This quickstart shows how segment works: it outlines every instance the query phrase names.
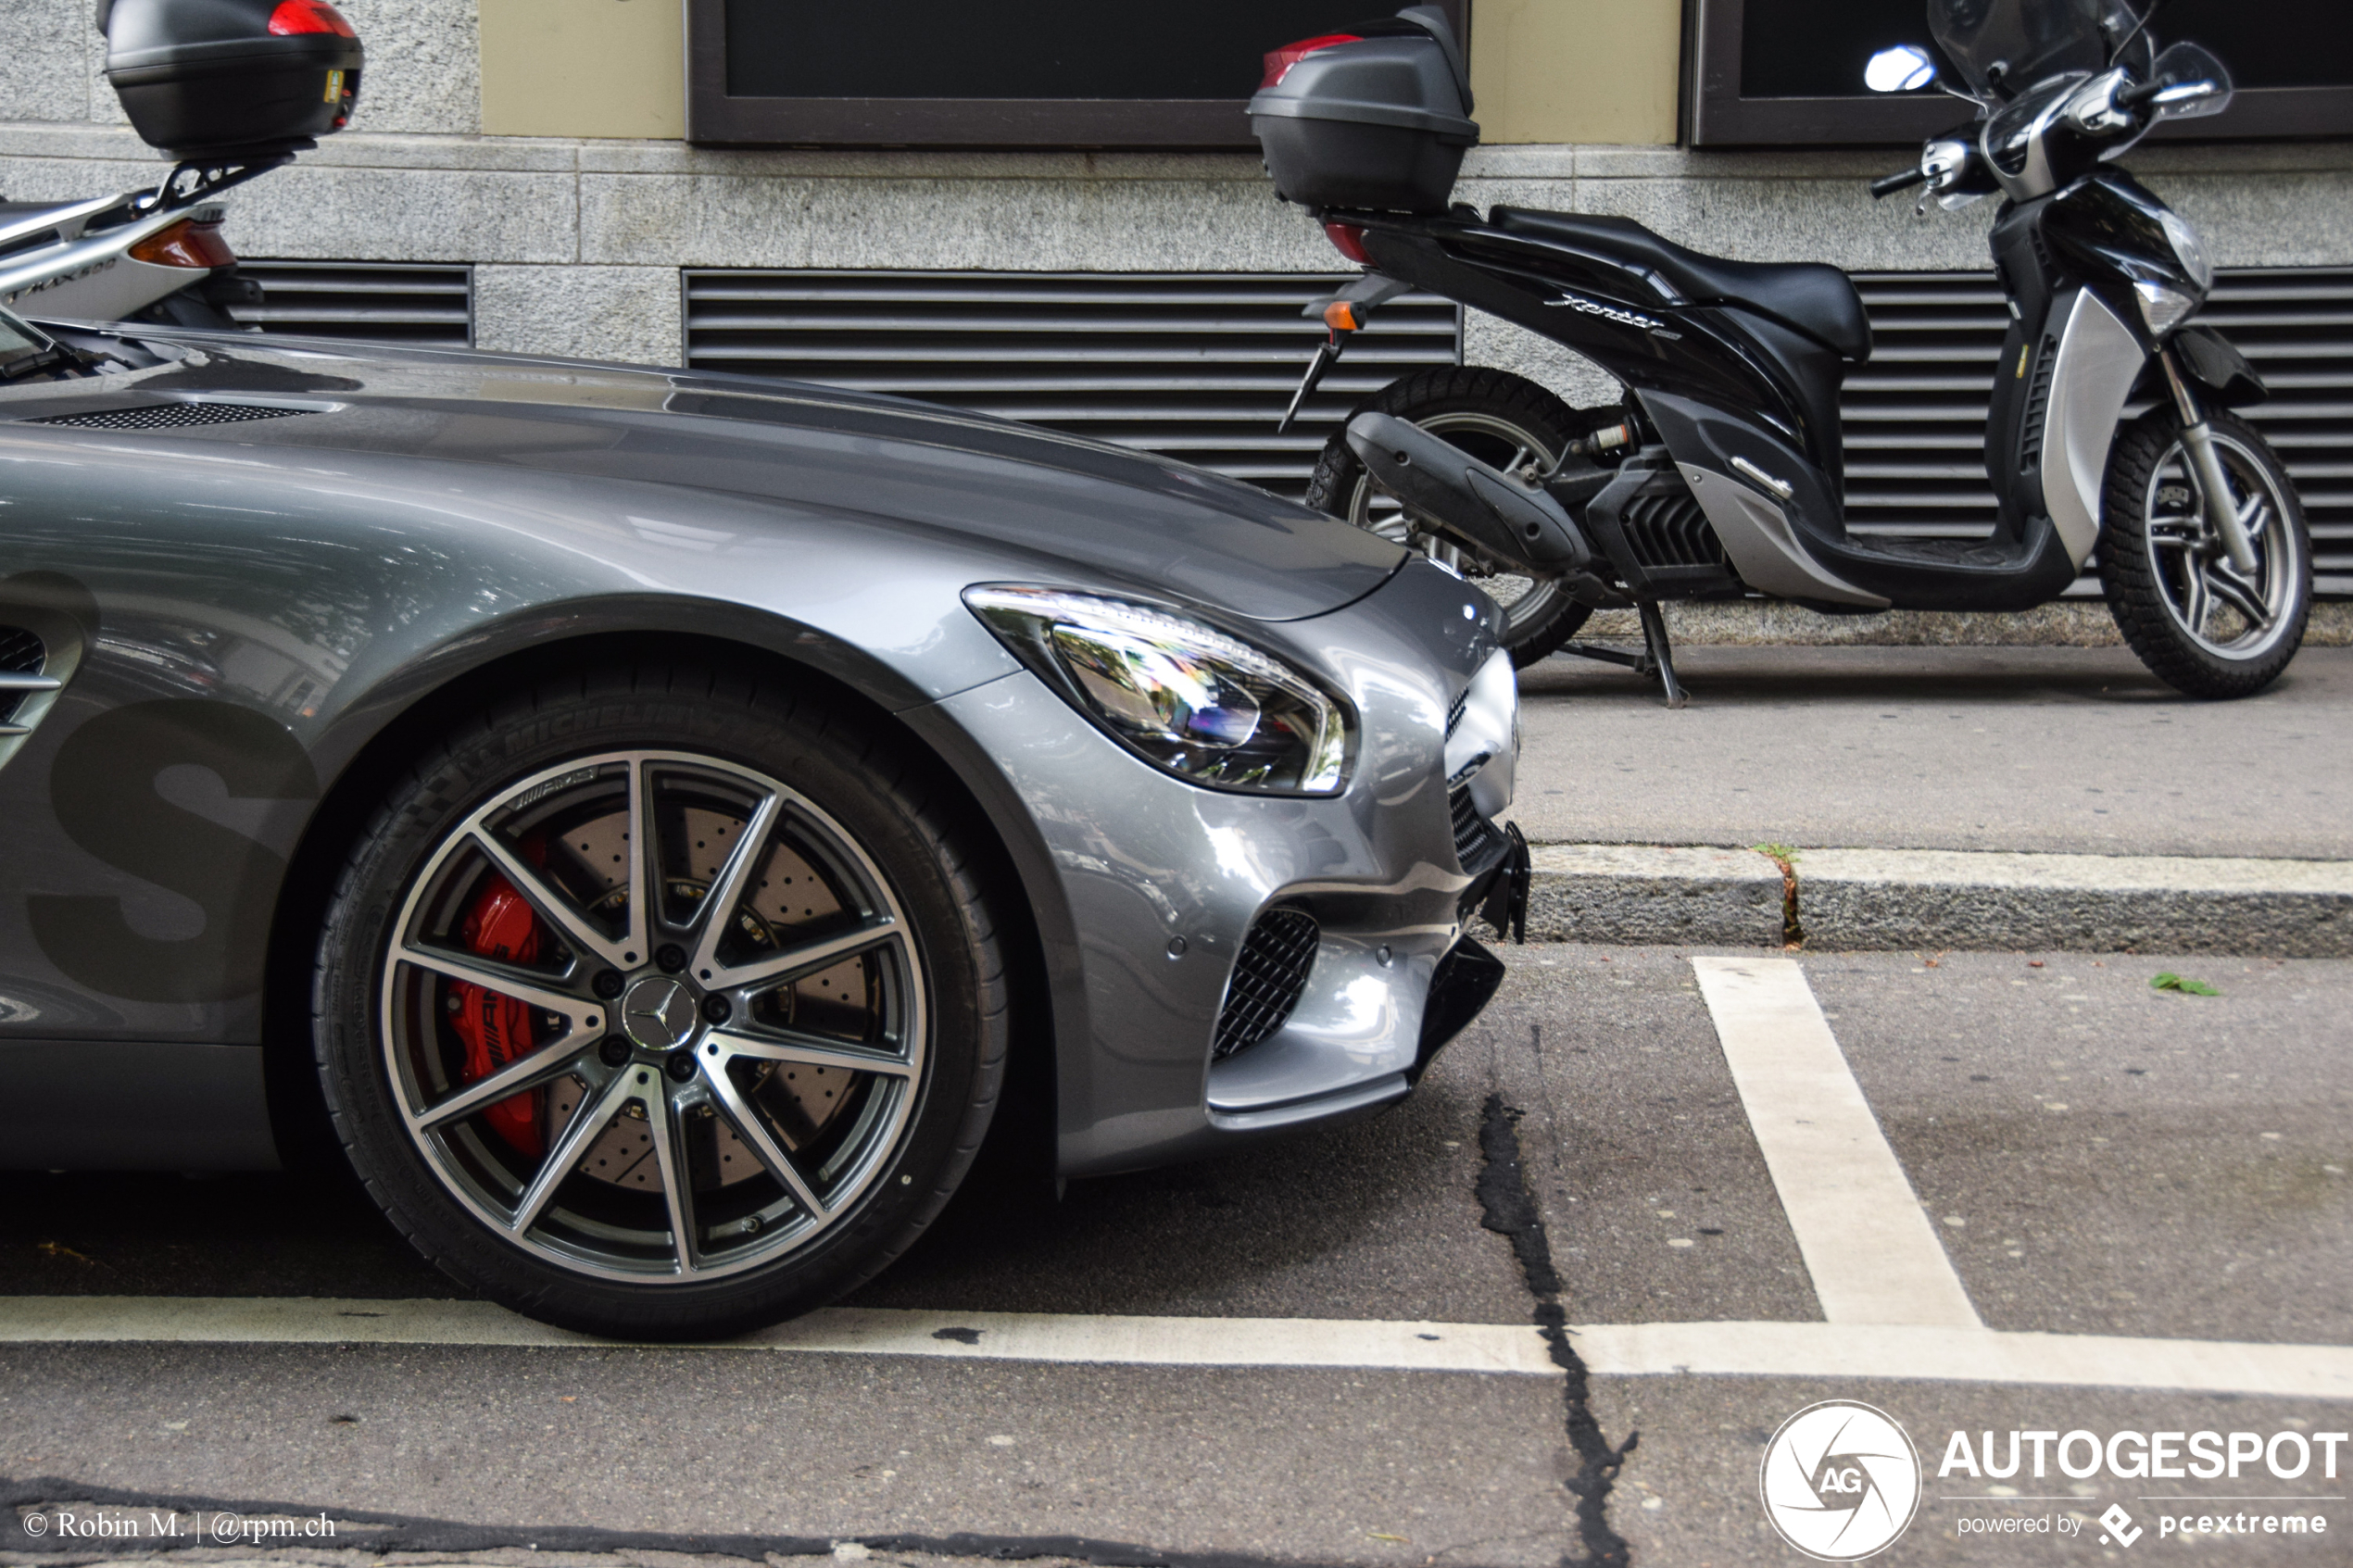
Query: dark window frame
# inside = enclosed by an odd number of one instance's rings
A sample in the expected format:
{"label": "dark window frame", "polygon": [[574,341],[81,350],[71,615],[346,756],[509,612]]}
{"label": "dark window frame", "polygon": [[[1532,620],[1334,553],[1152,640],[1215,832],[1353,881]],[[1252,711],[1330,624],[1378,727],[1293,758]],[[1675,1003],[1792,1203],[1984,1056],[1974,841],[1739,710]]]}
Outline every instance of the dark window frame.
{"label": "dark window frame", "polygon": [[[750,98],[727,94],[724,0],[686,0],[686,141],[704,145],[782,146],[1256,150],[1243,112],[1248,99],[893,99],[837,97]],[[1467,53],[1469,0],[1435,0],[1448,11]]]}
{"label": "dark window frame", "polygon": [[[1691,144],[1703,146],[1893,145],[1918,142],[1969,119],[1969,107],[1943,94],[1828,98],[1747,98],[1740,95],[1745,0],[1686,0],[1692,11],[1685,74]],[[2230,141],[2353,135],[2353,86],[2240,89],[2227,115],[2227,134],[2196,120],[2160,125],[2151,135],[2159,140]]]}

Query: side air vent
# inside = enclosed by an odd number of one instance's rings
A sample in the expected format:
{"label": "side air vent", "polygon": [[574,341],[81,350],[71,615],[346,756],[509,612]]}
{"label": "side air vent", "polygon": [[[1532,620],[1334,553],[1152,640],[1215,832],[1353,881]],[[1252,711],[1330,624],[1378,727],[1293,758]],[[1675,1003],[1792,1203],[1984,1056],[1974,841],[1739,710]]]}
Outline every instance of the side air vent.
{"label": "side air vent", "polygon": [[443,347],[469,347],[472,338],[472,268],[464,265],[363,263],[242,259],[237,273],[262,285],[260,304],[230,306],[230,315],[242,325],[259,327],[265,333],[312,335],[384,344]]}
{"label": "side air vent", "polygon": [[55,417],[27,422],[94,430],[145,431],[244,422],[289,417],[312,410],[296,408],[204,402],[176,402]]}
{"label": "side air vent", "polygon": [[[2010,317],[1991,271],[1856,274],[1877,343],[1872,360],[1848,376],[1843,396],[1849,528],[1862,535],[1984,541],[1995,526],[1995,505],[1982,460],[1993,378],[2015,368],[1998,363]],[[2242,411],[2279,450],[2296,483],[2313,536],[2316,592],[2332,596],[2353,595],[2353,268],[2225,270],[2194,321],[2217,328],[2257,367],[2271,391],[2268,403]],[[2097,580],[2088,575],[2071,591],[2096,596]],[[2028,432],[2039,442],[2041,419]]]}
{"label": "side air vent", "polygon": [[1302,494],[1323,444],[1359,401],[1416,370],[1460,363],[1459,311],[1451,302],[1418,293],[1384,304],[1285,433],[1275,429],[1326,329],[1302,307],[1353,280],[1352,275],[1215,273],[1051,273],[694,270],[685,272],[686,362],[693,369],[773,376],[961,406],[1194,462],[1295,498]]}
{"label": "side air vent", "polygon": [[27,697],[36,693],[55,689],[59,683],[44,675],[48,652],[40,636],[25,628],[0,623],[0,739],[28,734],[27,728],[12,721]]}
{"label": "side air vent", "polygon": [[1686,489],[1677,493],[1641,493],[1627,505],[1619,519],[1629,547],[1642,565],[1654,568],[1697,567],[1729,569],[1729,560],[1697,501]]}
{"label": "side air vent", "polygon": [[1214,1058],[1225,1059],[1265,1040],[1287,1021],[1302,995],[1321,940],[1317,922],[1302,910],[1277,908],[1264,911],[1252,924],[1242,942],[1217,1023],[1214,1046]]}
{"label": "side air vent", "polygon": [[2057,355],[2057,340],[2046,336],[2042,343],[2032,370],[2021,421],[2021,467],[2030,470],[2038,469],[2048,412]]}

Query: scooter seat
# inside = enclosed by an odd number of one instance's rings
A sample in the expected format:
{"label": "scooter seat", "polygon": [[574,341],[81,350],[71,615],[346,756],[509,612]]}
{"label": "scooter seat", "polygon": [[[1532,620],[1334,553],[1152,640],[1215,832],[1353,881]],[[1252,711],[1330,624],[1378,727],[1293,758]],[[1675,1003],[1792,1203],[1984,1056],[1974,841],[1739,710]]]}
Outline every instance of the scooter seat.
{"label": "scooter seat", "polygon": [[1864,306],[1850,279],[1838,268],[1819,263],[1776,264],[1736,261],[1705,256],[1681,247],[1630,219],[1572,214],[1497,206],[1491,210],[1490,222],[1504,232],[1568,244],[1624,260],[1655,272],[1689,303],[1739,306],[1761,313],[1813,338],[1853,363],[1868,361],[1871,352],[1871,331]]}

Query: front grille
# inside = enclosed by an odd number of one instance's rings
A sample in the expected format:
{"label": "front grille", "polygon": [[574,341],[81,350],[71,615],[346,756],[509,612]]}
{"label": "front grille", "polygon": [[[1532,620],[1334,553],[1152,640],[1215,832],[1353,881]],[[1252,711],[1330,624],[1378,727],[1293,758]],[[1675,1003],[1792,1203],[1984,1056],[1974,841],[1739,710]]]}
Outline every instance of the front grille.
{"label": "front grille", "polygon": [[[35,633],[24,628],[0,623],[0,675],[39,676],[44,669],[47,650],[43,641]],[[11,721],[28,693],[0,688],[0,736],[13,732]]]}
{"label": "front grille", "polygon": [[1449,707],[1444,732],[1445,737],[1450,740],[1459,726],[1466,708],[1470,689],[1466,687],[1453,699]]}
{"label": "front grille", "polygon": [[260,283],[264,296],[259,305],[232,305],[228,313],[242,325],[258,326],[266,333],[313,335],[377,343],[447,347],[470,347],[472,338],[472,268],[462,264],[397,264],[242,259],[237,274]]}
{"label": "front grille", "polygon": [[686,362],[689,368],[774,376],[969,408],[1197,463],[1295,498],[1302,494],[1323,444],[1358,402],[1406,373],[1460,362],[1459,311],[1431,295],[1406,295],[1381,307],[1285,433],[1275,428],[1326,329],[1301,307],[1353,280],[1353,275],[1213,273],[1050,273],[689,270],[685,275]]}
{"label": "front grille", "polygon": [[1285,1023],[1300,998],[1319,947],[1320,934],[1316,922],[1302,910],[1277,908],[1262,912],[1247,933],[1238,957],[1216,1026],[1213,1052],[1217,1059],[1227,1058],[1264,1040]]}
{"label": "front grille", "polygon": [[217,403],[175,402],[82,414],[60,416],[27,422],[49,425],[97,430],[143,431],[242,422],[288,417],[310,411],[306,409]]}
{"label": "front grille", "polygon": [[[1872,360],[1847,376],[1843,400],[1849,526],[1856,534],[1983,541],[1994,530],[1995,506],[1982,459],[1994,377],[2015,370],[1998,363],[2010,317],[1991,272],[1856,273],[1877,343]],[[2218,329],[2255,365],[2272,392],[2267,403],[2241,411],[2277,448],[2297,485],[2313,537],[2317,592],[2353,596],[2353,267],[2225,270],[2195,321]],[[2097,595],[2097,579],[2086,575],[2071,592]],[[2040,441],[2040,421],[2032,421],[2028,438]]]}
{"label": "front grille", "polygon": [[1466,779],[1450,785],[1448,797],[1454,843],[1459,863],[1466,869],[1489,847],[1493,831],[1477,810]]}

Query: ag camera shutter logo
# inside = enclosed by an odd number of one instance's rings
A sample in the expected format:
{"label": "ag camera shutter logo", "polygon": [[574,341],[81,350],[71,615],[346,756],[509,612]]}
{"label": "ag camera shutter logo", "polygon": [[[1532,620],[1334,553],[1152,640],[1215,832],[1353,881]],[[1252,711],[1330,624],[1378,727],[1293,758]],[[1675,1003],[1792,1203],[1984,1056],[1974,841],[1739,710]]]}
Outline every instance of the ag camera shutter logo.
{"label": "ag camera shutter logo", "polygon": [[1894,1541],[1911,1523],[1921,1497],[1922,1471],[1918,1453],[1903,1428],[1883,1411],[1858,1402],[1831,1399],[1805,1408],[1785,1421],[1768,1442],[1760,1469],[1760,1495],[1769,1521],[1787,1544],[1820,1562],[1851,1562],[1872,1556]]}

